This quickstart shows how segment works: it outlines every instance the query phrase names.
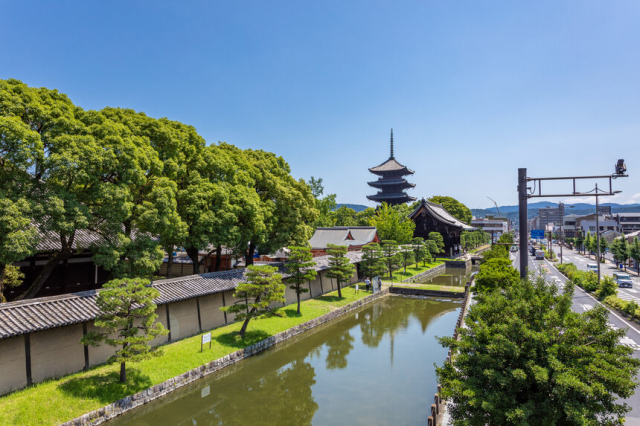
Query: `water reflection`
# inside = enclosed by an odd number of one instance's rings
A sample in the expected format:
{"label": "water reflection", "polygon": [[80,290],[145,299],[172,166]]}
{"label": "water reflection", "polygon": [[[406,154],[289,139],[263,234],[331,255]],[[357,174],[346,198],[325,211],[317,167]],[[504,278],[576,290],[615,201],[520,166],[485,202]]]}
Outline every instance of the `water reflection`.
{"label": "water reflection", "polygon": [[447,351],[436,343],[434,336],[450,334],[453,330],[459,304],[453,302],[387,297],[375,302],[352,315],[282,344],[196,382],[112,421],[108,425],[244,425],[423,424],[436,386],[433,363],[443,361]]}
{"label": "water reflection", "polygon": [[473,266],[469,269],[461,268],[446,268],[445,273],[435,277],[423,280],[419,280],[418,282],[424,284],[431,284],[443,286],[465,286],[469,280],[472,272],[478,270],[478,266]]}

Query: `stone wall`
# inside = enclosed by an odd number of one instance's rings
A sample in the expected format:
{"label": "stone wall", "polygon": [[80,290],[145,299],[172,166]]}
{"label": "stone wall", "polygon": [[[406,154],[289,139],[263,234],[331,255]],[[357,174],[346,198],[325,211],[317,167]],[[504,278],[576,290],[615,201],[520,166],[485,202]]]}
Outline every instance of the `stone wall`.
{"label": "stone wall", "polygon": [[265,339],[257,343],[196,368],[136,394],[124,398],[106,406],[65,423],[61,426],[98,425],[123,413],[159,398],[175,390],[207,375],[215,372],[265,350],[270,347],[335,319],[388,294],[387,290],[377,293],[351,303],[326,314]]}
{"label": "stone wall", "polygon": [[424,280],[430,279],[436,276],[440,275],[445,272],[446,268],[446,264],[442,264],[416,275],[406,279],[401,282],[411,283],[419,281]]}
{"label": "stone wall", "polygon": [[465,298],[466,292],[457,292],[441,291],[420,289],[414,288],[400,287],[394,286],[389,289],[390,293],[394,294],[409,295],[425,296],[432,297],[438,297],[461,298],[459,299]]}

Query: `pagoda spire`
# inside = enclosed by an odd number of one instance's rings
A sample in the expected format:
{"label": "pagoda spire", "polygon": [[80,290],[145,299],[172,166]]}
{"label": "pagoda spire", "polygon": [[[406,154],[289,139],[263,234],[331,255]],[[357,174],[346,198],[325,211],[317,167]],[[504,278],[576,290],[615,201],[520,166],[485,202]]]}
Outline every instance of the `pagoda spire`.
{"label": "pagoda spire", "polygon": [[393,129],[391,128],[390,146],[390,159],[394,159],[394,154],[393,137]]}

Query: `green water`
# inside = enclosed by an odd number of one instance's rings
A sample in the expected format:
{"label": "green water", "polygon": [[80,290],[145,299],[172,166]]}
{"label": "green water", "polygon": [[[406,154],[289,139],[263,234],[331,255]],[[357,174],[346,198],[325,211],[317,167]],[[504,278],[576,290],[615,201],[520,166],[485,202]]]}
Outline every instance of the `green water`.
{"label": "green water", "polygon": [[137,425],[364,425],[425,425],[436,388],[434,363],[442,364],[447,350],[436,343],[435,336],[452,335],[460,306],[458,302],[390,296],[380,299],[352,314],[274,347],[264,352],[204,378],[149,404],[106,423],[110,426]]}
{"label": "green water", "polygon": [[443,286],[465,286],[469,280],[472,273],[478,269],[475,265],[469,269],[461,268],[446,268],[445,273],[435,277],[429,279],[416,281],[422,284],[431,284]]}

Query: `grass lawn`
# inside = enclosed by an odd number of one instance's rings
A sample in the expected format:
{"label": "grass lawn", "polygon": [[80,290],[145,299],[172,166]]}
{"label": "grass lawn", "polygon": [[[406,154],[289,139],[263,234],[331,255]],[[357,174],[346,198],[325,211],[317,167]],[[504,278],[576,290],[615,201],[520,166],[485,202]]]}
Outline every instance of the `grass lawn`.
{"label": "grass lawn", "polygon": [[464,287],[456,286],[442,286],[430,284],[417,284],[413,285],[404,283],[400,285],[394,285],[394,287],[407,288],[423,290],[429,290],[442,291],[455,292],[464,293]]}
{"label": "grass lawn", "polygon": [[479,247],[475,249],[470,250],[469,253],[476,253],[480,250],[482,250],[488,247],[490,247],[491,246],[487,244]]}
{"label": "grass lawn", "polygon": [[[393,272],[393,278],[394,282],[399,282],[405,279],[412,277],[444,263],[446,262],[439,260],[437,260],[430,263],[427,263],[426,266],[422,266],[422,262],[417,268],[415,265],[406,268],[406,273],[404,272],[404,268],[399,268]],[[384,282],[390,282],[388,277],[383,279]]]}
{"label": "grass lawn", "polygon": [[342,289],[342,298],[338,298],[337,291],[328,293],[323,296],[303,301],[301,305],[301,315],[297,314],[297,304],[288,305],[279,309],[283,316],[251,320],[244,339],[240,339],[238,332],[242,324],[238,322],[212,330],[212,349],[200,352],[200,334],[164,346],[164,355],[159,357],[133,364],[127,364],[127,384],[119,383],[119,365],[102,365],[87,371],[40,383],[0,398],[0,425],[55,425],[69,420],[150,387],[211,361],[219,358],[297,325],[315,318],[354,301],[370,295],[370,291],[361,290],[356,294],[353,286]]}

